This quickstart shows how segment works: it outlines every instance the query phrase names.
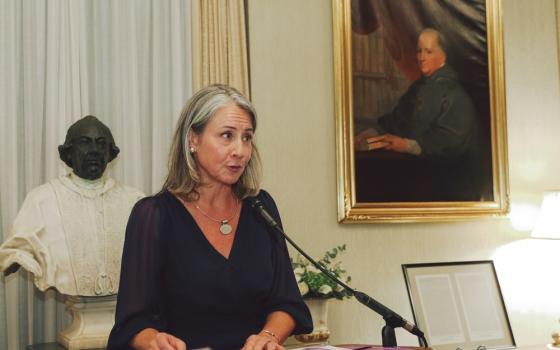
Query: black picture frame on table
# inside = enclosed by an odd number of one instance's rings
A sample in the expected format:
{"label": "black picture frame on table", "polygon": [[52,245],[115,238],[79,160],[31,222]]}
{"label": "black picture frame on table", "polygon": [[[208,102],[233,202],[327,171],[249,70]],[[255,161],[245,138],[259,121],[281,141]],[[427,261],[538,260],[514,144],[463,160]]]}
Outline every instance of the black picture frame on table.
{"label": "black picture frame on table", "polygon": [[495,349],[510,349],[515,348],[516,344],[504,301],[496,271],[492,260],[446,262],[403,264],[402,268],[415,324],[424,330],[428,343],[439,350],[451,350],[462,349],[466,350]]}

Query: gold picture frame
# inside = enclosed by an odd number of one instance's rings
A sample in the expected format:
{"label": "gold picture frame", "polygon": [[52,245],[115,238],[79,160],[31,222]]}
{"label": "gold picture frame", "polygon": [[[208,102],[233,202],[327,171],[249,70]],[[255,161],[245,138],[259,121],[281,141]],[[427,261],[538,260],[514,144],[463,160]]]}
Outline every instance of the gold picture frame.
{"label": "gold picture frame", "polygon": [[[356,155],[367,157],[368,153],[356,151],[354,143],[355,131],[353,82],[352,9],[351,0],[333,0],[334,92],[335,96],[337,178],[338,212],[338,221],[342,223],[442,221],[447,221],[504,215],[509,212],[509,190],[507,165],[506,113],[501,0],[488,0],[483,3],[485,19],[487,70],[487,139],[488,165],[486,170],[488,174],[488,197],[474,200],[419,200],[385,199],[379,202],[373,195],[363,200],[364,185],[360,182],[357,190],[356,175],[362,175],[357,167]],[[399,186],[392,179],[384,183],[372,183],[369,190],[388,185]],[[382,172],[382,167],[374,167],[373,171]],[[415,3],[426,3],[433,0],[415,1]],[[365,161],[358,157],[358,163]],[[473,167],[473,172],[480,169]],[[362,0],[352,0],[358,2]]]}

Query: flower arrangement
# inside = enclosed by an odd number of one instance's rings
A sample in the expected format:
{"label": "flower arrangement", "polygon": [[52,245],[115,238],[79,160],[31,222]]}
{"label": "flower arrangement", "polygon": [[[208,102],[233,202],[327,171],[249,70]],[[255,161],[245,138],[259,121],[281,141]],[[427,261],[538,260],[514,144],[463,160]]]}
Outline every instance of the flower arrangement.
{"label": "flower arrangement", "polygon": [[[298,255],[297,259],[292,261],[292,265],[298,286],[301,294],[305,299],[310,298],[320,298],[322,299],[335,298],[340,300],[351,297],[351,293],[333,281],[300,255]],[[347,284],[351,281],[351,277],[346,275],[346,271],[340,265],[340,261],[336,261],[338,254],[346,251],[346,244],[336,247],[326,252],[322,259],[318,261],[327,271]]]}

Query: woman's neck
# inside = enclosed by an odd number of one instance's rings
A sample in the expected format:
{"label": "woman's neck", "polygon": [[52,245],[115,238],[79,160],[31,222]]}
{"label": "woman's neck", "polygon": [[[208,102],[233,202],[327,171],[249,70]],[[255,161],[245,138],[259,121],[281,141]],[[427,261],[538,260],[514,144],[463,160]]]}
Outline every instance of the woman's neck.
{"label": "woman's neck", "polygon": [[207,186],[203,185],[196,189],[199,194],[198,199],[194,201],[199,207],[215,211],[227,211],[231,210],[231,207],[236,205],[239,202],[235,195],[231,186]]}

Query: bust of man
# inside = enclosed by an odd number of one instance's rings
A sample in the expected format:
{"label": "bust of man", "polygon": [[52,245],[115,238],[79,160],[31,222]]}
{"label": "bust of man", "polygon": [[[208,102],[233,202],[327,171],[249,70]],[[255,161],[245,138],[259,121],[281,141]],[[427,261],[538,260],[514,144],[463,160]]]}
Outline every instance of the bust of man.
{"label": "bust of man", "polygon": [[108,163],[118,155],[119,150],[108,127],[93,116],[86,116],[69,127],[64,144],[58,147],[60,157],[72,170],[69,174],[59,177],[30,191],[27,196],[12,226],[9,238],[0,247],[0,269],[8,274],[16,271],[20,266],[33,274],[35,286],[43,291],[54,286],[61,294],[77,296],[99,296],[117,294],[120,271],[120,262],[126,224],[132,207],[143,195],[140,191],[123,185],[104,175]]}

